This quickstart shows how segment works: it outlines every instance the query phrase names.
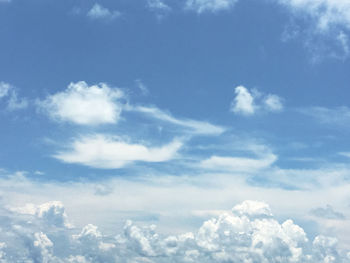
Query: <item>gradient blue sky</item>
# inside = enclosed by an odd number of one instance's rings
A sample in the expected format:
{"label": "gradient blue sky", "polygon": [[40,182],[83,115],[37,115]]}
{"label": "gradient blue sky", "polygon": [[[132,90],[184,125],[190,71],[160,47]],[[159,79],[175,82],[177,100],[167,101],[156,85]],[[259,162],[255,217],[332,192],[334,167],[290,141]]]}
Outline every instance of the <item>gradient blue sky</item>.
{"label": "gradient blue sky", "polygon": [[52,200],[61,200],[77,226],[93,223],[109,233],[122,227],[124,220],[131,219],[142,224],[157,223],[163,233],[178,233],[196,228],[202,221],[247,199],[270,203],[278,220],[293,218],[312,238],[320,233],[337,237],[341,248],[349,248],[350,165],[350,107],[349,103],[350,63],[350,4],[340,0],[180,0],[57,1],[49,0],[0,0],[0,163],[1,179],[0,194],[4,205],[20,207],[28,203],[40,204]]}

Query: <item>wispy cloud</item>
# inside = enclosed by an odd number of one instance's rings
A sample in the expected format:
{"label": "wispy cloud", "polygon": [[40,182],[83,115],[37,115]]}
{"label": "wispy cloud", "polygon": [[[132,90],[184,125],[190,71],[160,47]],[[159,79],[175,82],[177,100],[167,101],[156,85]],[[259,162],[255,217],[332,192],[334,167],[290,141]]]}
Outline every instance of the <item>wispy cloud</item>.
{"label": "wispy cloud", "polygon": [[28,100],[25,98],[18,98],[18,94],[14,86],[4,82],[0,82],[0,99],[5,98],[7,99],[7,110],[12,111],[28,108],[29,104]]}
{"label": "wispy cloud", "polygon": [[247,116],[256,114],[257,112],[266,111],[274,112],[278,112],[283,110],[283,102],[282,98],[276,95],[272,94],[268,94],[266,95],[255,89],[250,91],[246,87],[242,86],[235,87],[235,93],[236,95],[233,101],[232,101],[230,110],[237,114],[241,114]]}
{"label": "wispy cloud", "polygon": [[174,117],[170,114],[159,109],[155,107],[135,106],[136,107],[130,106],[127,108],[129,111],[133,111],[145,114],[153,118],[169,123],[185,128],[190,130],[190,132],[194,134],[211,135],[219,135],[223,133],[226,129],[223,127],[211,124],[211,123],[200,121],[189,119],[179,119]]}
{"label": "wispy cloud", "polygon": [[331,219],[344,220],[345,218],[344,214],[343,214],[339,212],[335,211],[331,205],[327,205],[326,208],[320,207],[313,209],[309,212],[314,216],[319,217],[327,219]]}
{"label": "wispy cloud", "polygon": [[110,87],[106,84],[102,83],[98,85],[88,86],[86,82],[82,81],[75,83],[71,83],[66,90],[49,96],[44,100],[37,102],[39,109],[49,116],[52,119],[58,121],[65,121],[81,125],[96,125],[101,124],[116,123],[119,119],[122,108],[119,101],[124,96],[122,91],[119,89]]}
{"label": "wispy cloud", "polygon": [[92,136],[85,136],[76,140],[69,146],[70,150],[57,153],[54,157],[64,162],[85,165],[90,167],[108,169],[114,169],[121,168],[129,164],[137,161],[146,162],[164,162],[173,159],[183,144],[180,140],[176,139],[169,144],[158,147],[149,147],[143,144],[129,143],[118,138],[99,134]]}
{"label": "wispy cloud", "polygon": [[186,3],[185,8],[189,10],[193,10],[199,14],[206,12],[211,12],[213,13],[225,10],[228,10],[232,8],[239,1],[237,0],[187,0]]}
{"label": "wispy cloud", "polygon": [[104,7],[97,3],[95,3],[92,8],[88,11],[87,15],[90,19],[99,20],[108,20],[110,21],[115,19],[119,17],[122,14],[118,11],[114,10],[109,10],[108,8]]}
{"label": "wispy cloud", "polygon": [[344,106],[335,108],[317,107],[312,107],[298,110],[302,113],[315,119],[321,123],[324,124],[342,126],[348,126],[348,124],[350,120],[350,110],[347,106]]}

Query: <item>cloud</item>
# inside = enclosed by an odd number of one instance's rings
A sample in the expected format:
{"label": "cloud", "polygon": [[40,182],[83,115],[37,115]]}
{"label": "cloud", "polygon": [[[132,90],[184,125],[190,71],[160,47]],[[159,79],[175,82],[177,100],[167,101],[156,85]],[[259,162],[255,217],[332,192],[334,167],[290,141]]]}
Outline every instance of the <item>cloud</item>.
{"label": "cloud", "polygon": [[110,87],[104,83],[97,85],[88,86],[86,82],[83,81],[69,84],[66,90],[49,96],[44,100],[37,103],[38,107],[52,119],[58,121],[65,121],[81,125],[113,124],[118,122],[122,108],[119,102],[123,97],[123,92],[119,89]]}
{"label": "cloud", "polygon": [[29,103],[27,99],[25,98],[18,98],[18,95],[16,90],[15,87],[9,84],[4,82],[0,82],[0,99],[7,97],[7,110],[11,111],[23,109],[28,107]]}
{"label": "cloud", "polygon": [[350,2],[342,0],[302,0],[304,1],[296,0],[276,0],[281,4],[293,9],[295,11],[308,14],[310,17],[316,20],[318,30],[323,31],[329,30],[333,26],[340,25],[350,29]]}
{"label": "cloud", "polygon": [[259,170],[269,168],[277,159],[276,155],[270,153],[263,157],[258,159],[252,158],[236,157],[232,157],[212,156],[208,159],[202,161],[200,164],[201,167],[207,169],[219,171],[234,172],[249,172],[247,173],[255,172]]}
{"label": "cloud", "polygon": [[92,8],[88,11],[87,16],[89,18],[95,20],[108,20],[110,21],[120,17],[121,13],[118,11],[112,11],[102,6],[97,3],[95,3]]}
{"label": "cloud", "polygon": [[207,122],[198,121],[189,119],[178,119],[167,113],[155,107],[135,106],[136,107],[129,106],[128,110],[142,113],[159,120],[173,124],[190,130],[193,134],[212,135],[219,135],[226,131],[224,127],[214,125]]}
{"label": "cloud", "polygon": [[228,10],[232,8],[239,1],[237,0],[187,0],[186,3],[185,8],[196,12],[199,14],[206,12],[211,12],[213,13],[225,10]]}
{"label": "cloud", "polygon": [[7,96],[9,93],[9,92],[13,87],[9,84],[4,82],[0,82],[0,99]]}
{"label": "cloud", "polygon": [[234,113],[249,116],[256,114],[259,111],[275,112],[279,112],[283,110],[282,98],[276,95],[272,94],[268,94],[266,95],[262,93],[255,89],[250,91],[243,86],[237,86],[235,89],[235,93],[236,95],[233,101],[232,101],[230,110]]}
{"label": "cloud", "polygon": [[111,137],[100,134],[92,136],[86,136],[74,141],[70,147],[71,149],[67,151],[57,153],[54,157],[64,162],[80,164],[96,168],[109,169],[114,169],[121,168],[135,161],[148,162],[164,162],[173,159],[183,144],[180,140],[176,139],[169,144],[158,147],[150,147],[140,144],[132,144],[115,137]]}
{"label": "cloud", "polygon": [[147,3],[148,6],[151,10],[158,11],[166,12],[171,11],[171,8],[166,4],[162,1],[160,0],[148,0]]}
{"label": "cloud", "polygon": [[313,209],[309,212],[313,215],[317,217],[328,219],[331,219],[344,220],[345,218],[344,214],[341,213],[334,210],[332,206],[328,205],[324,208],[321,207]]}
{"label": "cloud", "polygon": [[337,0],[305,0],[301,1],[297,0],[276,0],[276,2],[290,9],[297,20],[304,21],[300,24],[307,24],[307,27],[289,26],[283,35],[283,40],[288,40],[298,38],[302,41],[312,56],[312,62],[319,62],[322,58],[327,57],[339,59],[345,59],[349,57],[350,51],[348,35],[350,27],[350,5],[349,1]]}
{"label": "cloud", "polygon": [[[122,231],[116,235],[112,236],[102,234],[98,227],[92,224],[88,224],[80,230],[76,228],[72,229],[63,225],[59,226],[41,223],[42,219],[36,214],[27,214],[11,212],[3,208],[0,219],[0,260],[4,262],[85,262],[152,262],[156,263],[175,262],[201,262],[205,263],[244,262],[303,262],[308,263],[331,262],[344,263],[350,260],[345,251],[338,249],[337,244],[337,239],[317,234],[313,241],[309,240],[304,230],[289,219],[281,223],[274,218],[268,204],[257,201],[245,201],[233,207],[232,212],[225,212],[212,219],[206,221],[194,232],[181,233],[176,235],[165,235],[158,233],[155,225],[140,227],[130,221],[126,222]],[[41,205],[51,207],[52,203]]]}
{"label": "cloud", "polygon": [[298,110],[302,113],[315,119],[321,123],[323,124],[332,125],[343,126],[347,126],[350,120],[350,110],[347,106],[343,106],[341,107],[334,108],[318,107],[311,107]]}

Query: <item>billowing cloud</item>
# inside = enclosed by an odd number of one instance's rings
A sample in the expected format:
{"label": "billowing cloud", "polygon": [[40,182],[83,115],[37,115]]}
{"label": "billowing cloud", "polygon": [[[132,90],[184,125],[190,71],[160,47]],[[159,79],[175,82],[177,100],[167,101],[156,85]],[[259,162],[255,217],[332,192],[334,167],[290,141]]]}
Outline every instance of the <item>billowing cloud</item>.
{"label": "billowing cloud", "polygon": [[173,117],[172,115],[159,109],[155,107],[136,106],[134,107],[129,106],[128,109],[130,111],[134,111],[145,114],[153,118],[169,123],[188,129],[191,133],[201,135],[199,134],[206,135],[219,135],[225,131],[225,127],[217,126],[207,122],[200,121],[188,119],[181,119]]}
{"label": "billowing cloud", "polygon": [[[256,201],[246,201],[234,207],[231,212],[225,212],[203,223],[197,231],[174,235],[165,235],[158,233],[155,225],[140,227],[127,220],[122,232],[114,236],[104,235],[96,225],[88,224],[80,230],[76,228],[72,229],[62,225],[42,224],[42,218],[37,214],[31,214],[17,213],[2,209],[2,214],[0,218],[0,261],[5,262],[114,262],[152,262],[156,263],[175,262],[201,262],[205,263],[244,262],[279,262],[283,263],[302,262],[309,263],[330,262],[345,263],[350,259],[346,252],[337,248],[337,239],[320,235],[316,236],[313,241],[309,240],[304,230],[289,219],[281,223],[276,220],[267,204]],[[54,202],[41,205],[53,211],[58,203]],[[56,217],[61,220],[61,213]]]}
{"label": "billowing cloud", "polygon": [[0,82],[0,99],[7,96],[9,93],[9,92],[13,87],[9,84],[4,82]]}
{"label": "billowing cloud", "polygon": [[98,85],[89,86],[86,82],[83,81],[69,84],[66,90],[49,96],[44,100],[38,102],[39,108],[47,114],[51,119],[58,121],[65,121],[81,125],[93,125],[117,123],[122,109],[121,105],[119,101],[123,96],[123,92],[119,89],[110,87],[106,84],[102,83]]}
{"label": "billowing cloud", "polygon": [[186,5],[186,9],[192,10],[198,13],[211,12],[215,13],[216,12],[230,9],[231,8],[239,1],[237,0],[187,0]]}
{"label": "billowing cloud", "polygon": [[237,114],[248,116],[253,115],[259,111],[263,111],[278,112],[283,110],[283,105],[282,100],[279,96],[272,94],[268,94],[266,95],[255,89],[250,91],[246,87],[242,86],[235,87],[235,93],[236,95],[234,99],[231,104],[231,111]]}
{"label": "billowing cloud", "polygon": [[168,161],[174,158],[179,150],[182,146],[182,142],[176,139],[169,144],[158,147],[148,147],[142,144],[129,143],[119,138],[106,136],[101,134],[97,135],[83,137],[74,141],[70,147],[70,150],[58,153],[54,157],[66,163],[75,163],[97,168],[114,169],[123,167],[135,161],[150,162],[163,162]]}
{"label": "billowing cloud", "polygon": [[122,14],[118,11],[114,10],[112,11],[105,7],[104,7],[97,3],[95,3],[92,8],[88,11],[87,15],[90,19],[101,20],[112,20],[120,16]]}

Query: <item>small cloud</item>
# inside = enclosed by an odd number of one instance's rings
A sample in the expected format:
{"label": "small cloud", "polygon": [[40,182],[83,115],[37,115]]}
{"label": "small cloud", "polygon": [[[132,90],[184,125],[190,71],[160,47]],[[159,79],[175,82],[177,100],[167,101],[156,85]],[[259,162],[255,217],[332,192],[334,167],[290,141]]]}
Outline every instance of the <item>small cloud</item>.
{"label": "small cloud", "polygon": [[187,0],[185,6],[186,9],[195,11],[199,14],[206,12],[216,13],[217,12],[221,11],[228,10],[234,7],[234,5],[239,1],[237,0]]}
{"label": "small cloud", "polygon": [[45,100],[37,102],[37,107],[52,119],[58,121],[65,121],[80,125],[93,125],[117,123],[119,119],[122,110],[122,106],[119,102],[124,96],[123,92],[119,89],[110,87],[104,83],[97,85],[88,86],[86,82],[83,81],[75,83],[71,83],[66,90],[49,96]]}
{"label": "small cloud", "polygon": [[16,90],[15,87],[9,84],[4,82],[0,82],[0,99],[7,97],[7,110],[11,111],[23,109],[28,107],[29,104],[27,99],[25,98],[18,98],[18,95]]}
{"label": "small cloud", "polygon": [[166,12],[171,11],[171,8],[166,4],[162,1],[160,0],[148,0],[147,4],[149,8],[150,9],[154,11],[159,11]]}
{"label": "small cloud", "polygon": [[328,205],[327,204],[326,208],[321,208],[323,207],[316,208],[310,211],[311,214],[316,217],[320,217],[326,219],[344,220],[345,218],[344,214],[341,213],[334,210],[332,206]]}
{"label": "small cloud", "polygon": [[278,112],[283,110],[283,102],[282,98],[276,95],[272,94],[268,94],[266,95],[255,89],[249,90],[243,86],[239,86],[235,88],[235,92],[236,96],[235,97],[231,104],[231,111],[237,114],[245,115],[246,116],[250,116],[255,114],[259,111]]}
{"label": "small cloud", "polygon": [[137,86],[137,87],[140,91],[143,96],[145,96],[149,95],[149,91],[147,87],[141,80],[137,79],[136,81],[135,79],[135,82]]}
{"label": "small cloud", "polygon": [[113,20],[121,16],[121,14],[120,12],[115,10],[113,11],[109,10],[109,9],[102,6],[96,3],[95,3],[92,8],[88,11],[87,15],[90,19],[99,20]]}
{"label": "small cloud", "polygon": [[107,136],[101,134],[96,136],[84,137],[75,141],[70,146],[71,150],[57,153],[54,157],[66,163],[73,163],[101,169],[116,169],[124,167],[129,164],[137,161],[146,162],[165,162],[174,158],[182,146],[183,144],[180,140],[176,139],[168,144],[158,147],[150,147],[140,144],[131,144],[120,139]]}

